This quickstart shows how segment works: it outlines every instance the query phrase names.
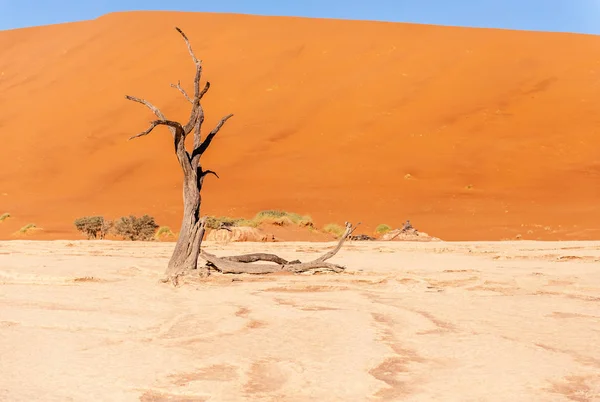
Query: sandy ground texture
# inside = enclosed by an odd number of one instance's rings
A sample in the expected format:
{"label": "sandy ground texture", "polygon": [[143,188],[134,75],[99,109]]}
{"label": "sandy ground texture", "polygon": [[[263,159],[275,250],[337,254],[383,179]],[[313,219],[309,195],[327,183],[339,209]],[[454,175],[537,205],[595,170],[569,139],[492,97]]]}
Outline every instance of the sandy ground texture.
{"label": "sandy ground texture", "polygon": [[169,119],[187,121],[190,105],[170,84],[180,82],[190,92],[195,68],[175,27],[183,28],[204,65],[204,79],[212,84],[204,100],[207,134],[224,114],[234,113],[203,158],[204,168],[216,171],[221,179],[209,177],[204,184],[203,214],[250,218],[263,209],[279,209],[311,215],[318,225],[361,221],[370,232],[380,223],[398,227],[409,218],[418,229],[445,240],[500,240],[504,239],[593,240],[600,239],[600,113],[600,36],[448,27],[393,23],[195,13],[139,12],[111,14],[89,21],[0,32],[0,131],[3,155],[0,159],[0,214],[10,213],[13,219],[0,225],[0,239],[11,239],[12,234],[30,222],[45,230],[38,234],[45,239],[79,239],[72,223],[76,217],[99,214],[113,219],[133,213],[154,215],[159,223],[177,231],[181,222],[181,174],[168,131],[163,128],[133,142],[126,139],[146,129],[153,116],[145,107],[125,100],[124,95],[144,97],[161,109]]}
{"label": "sandy ground texture", "polygon": [[[371,401],[600,401],[600,242],[537,243],[533,242],[481,243],[349,243],[334,260],[348,265],[347,273],[337,275],[213,276],[205,282],[176,289],[158,283],[173,244],[153,243],[65,241],[43,242],[17,241],[0,243],[0,400],[13,401]],[[206,247],[220,255],[268,249],[289,257],[310,258],[333,244],[288,243],[258,244],[210,245]]]}

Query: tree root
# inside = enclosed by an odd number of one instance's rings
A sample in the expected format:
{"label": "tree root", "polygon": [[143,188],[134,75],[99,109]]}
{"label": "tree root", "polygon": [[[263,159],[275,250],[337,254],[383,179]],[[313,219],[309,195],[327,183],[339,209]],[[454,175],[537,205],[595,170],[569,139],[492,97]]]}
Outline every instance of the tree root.
{"label": "tree root", "polygon": [[[326,262],[326,261],[336,255],[345,241],[356,229],[351,223],[346,222],[346,229],[344,233],[340,238],[336,247],[313,261],[306,262],[294,261],[288,261],[274,254],[256,253],[236,256],[222,257],[218,257],[205,251],[201,250],[200,255],[206,262],[206,266],[219,272],[225,274],[267,274],[281,272],[299,273],[321,271],[326,271],[338,273],[344,271],[346,267]],[[249,264],[258,261],[272,262],[275,264]]]}

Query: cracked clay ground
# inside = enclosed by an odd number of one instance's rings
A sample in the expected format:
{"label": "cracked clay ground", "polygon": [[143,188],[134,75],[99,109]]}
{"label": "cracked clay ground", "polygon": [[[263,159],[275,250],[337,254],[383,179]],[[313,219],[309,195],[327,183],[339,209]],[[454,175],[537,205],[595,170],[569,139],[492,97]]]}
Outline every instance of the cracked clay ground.
{"label": "cracked clay ground", "polygon": [[[347,265],[347,272],[339,275],[214,276],[204,282],[175,289],[158,283],[173,244],[98,241],[0,242],[0,400],[12,401],[376,401],[599,401],[600,397],[600,242],[406,243],[352,242],[331,261]],[[208,245],[206,249],[220,255],[266,250],[288,257],[308,259],[332,244],[289,243],[250,244]]]}

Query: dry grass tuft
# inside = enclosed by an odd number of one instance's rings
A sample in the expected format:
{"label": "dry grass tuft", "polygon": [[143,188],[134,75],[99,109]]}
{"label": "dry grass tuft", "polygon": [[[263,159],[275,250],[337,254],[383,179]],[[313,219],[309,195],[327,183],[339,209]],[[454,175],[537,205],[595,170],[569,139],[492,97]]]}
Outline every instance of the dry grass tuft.
{"label": "dry grass tuft", "polygon": [[157,231],[155,237],[156,239],[167,238],[173,238],[176,236],[175,235],[170,228],[171,227],[165,226],[161,226]]}
{"label": "dry grass tuft", "polygon": [[19,228],[19,233],[24,234],[26,234],[31,231],[37,229],[37,227],[35,224],[31,223],[29,223],[21,228],[20,230]]}
{"label": "dry grass tuft", "polygon": [[385,224],[379,224],[376,229],[376,233],[380,234],[384,234],[389,232],[390,230],[391,232],[391,228],[389,225]]}
{"label": "dry grass tuft", "polygon": [[333,223],[331,223],[324,226],[323,229],[324,232],[327,233],[334,235],[337,238],[341,237],[344,233],[345,229],[341,226],[337,224]]}

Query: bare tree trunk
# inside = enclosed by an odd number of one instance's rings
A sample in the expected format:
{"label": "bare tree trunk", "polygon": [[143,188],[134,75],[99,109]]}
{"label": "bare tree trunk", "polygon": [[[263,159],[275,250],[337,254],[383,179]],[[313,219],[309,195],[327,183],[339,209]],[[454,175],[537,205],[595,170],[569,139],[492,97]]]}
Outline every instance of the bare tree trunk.
{"label": "bare tree trunk", "polygon": [[184,190],[183,194],[184,204],[183,217],[179,236],[167,269],[165,273],[168,278],[175,278],[183,274],[187,271],[196,269],[202,238],[204,231],[203,223],[200,218],[200,208],[201,204],[200,191],[193,183],[184,183]]}

